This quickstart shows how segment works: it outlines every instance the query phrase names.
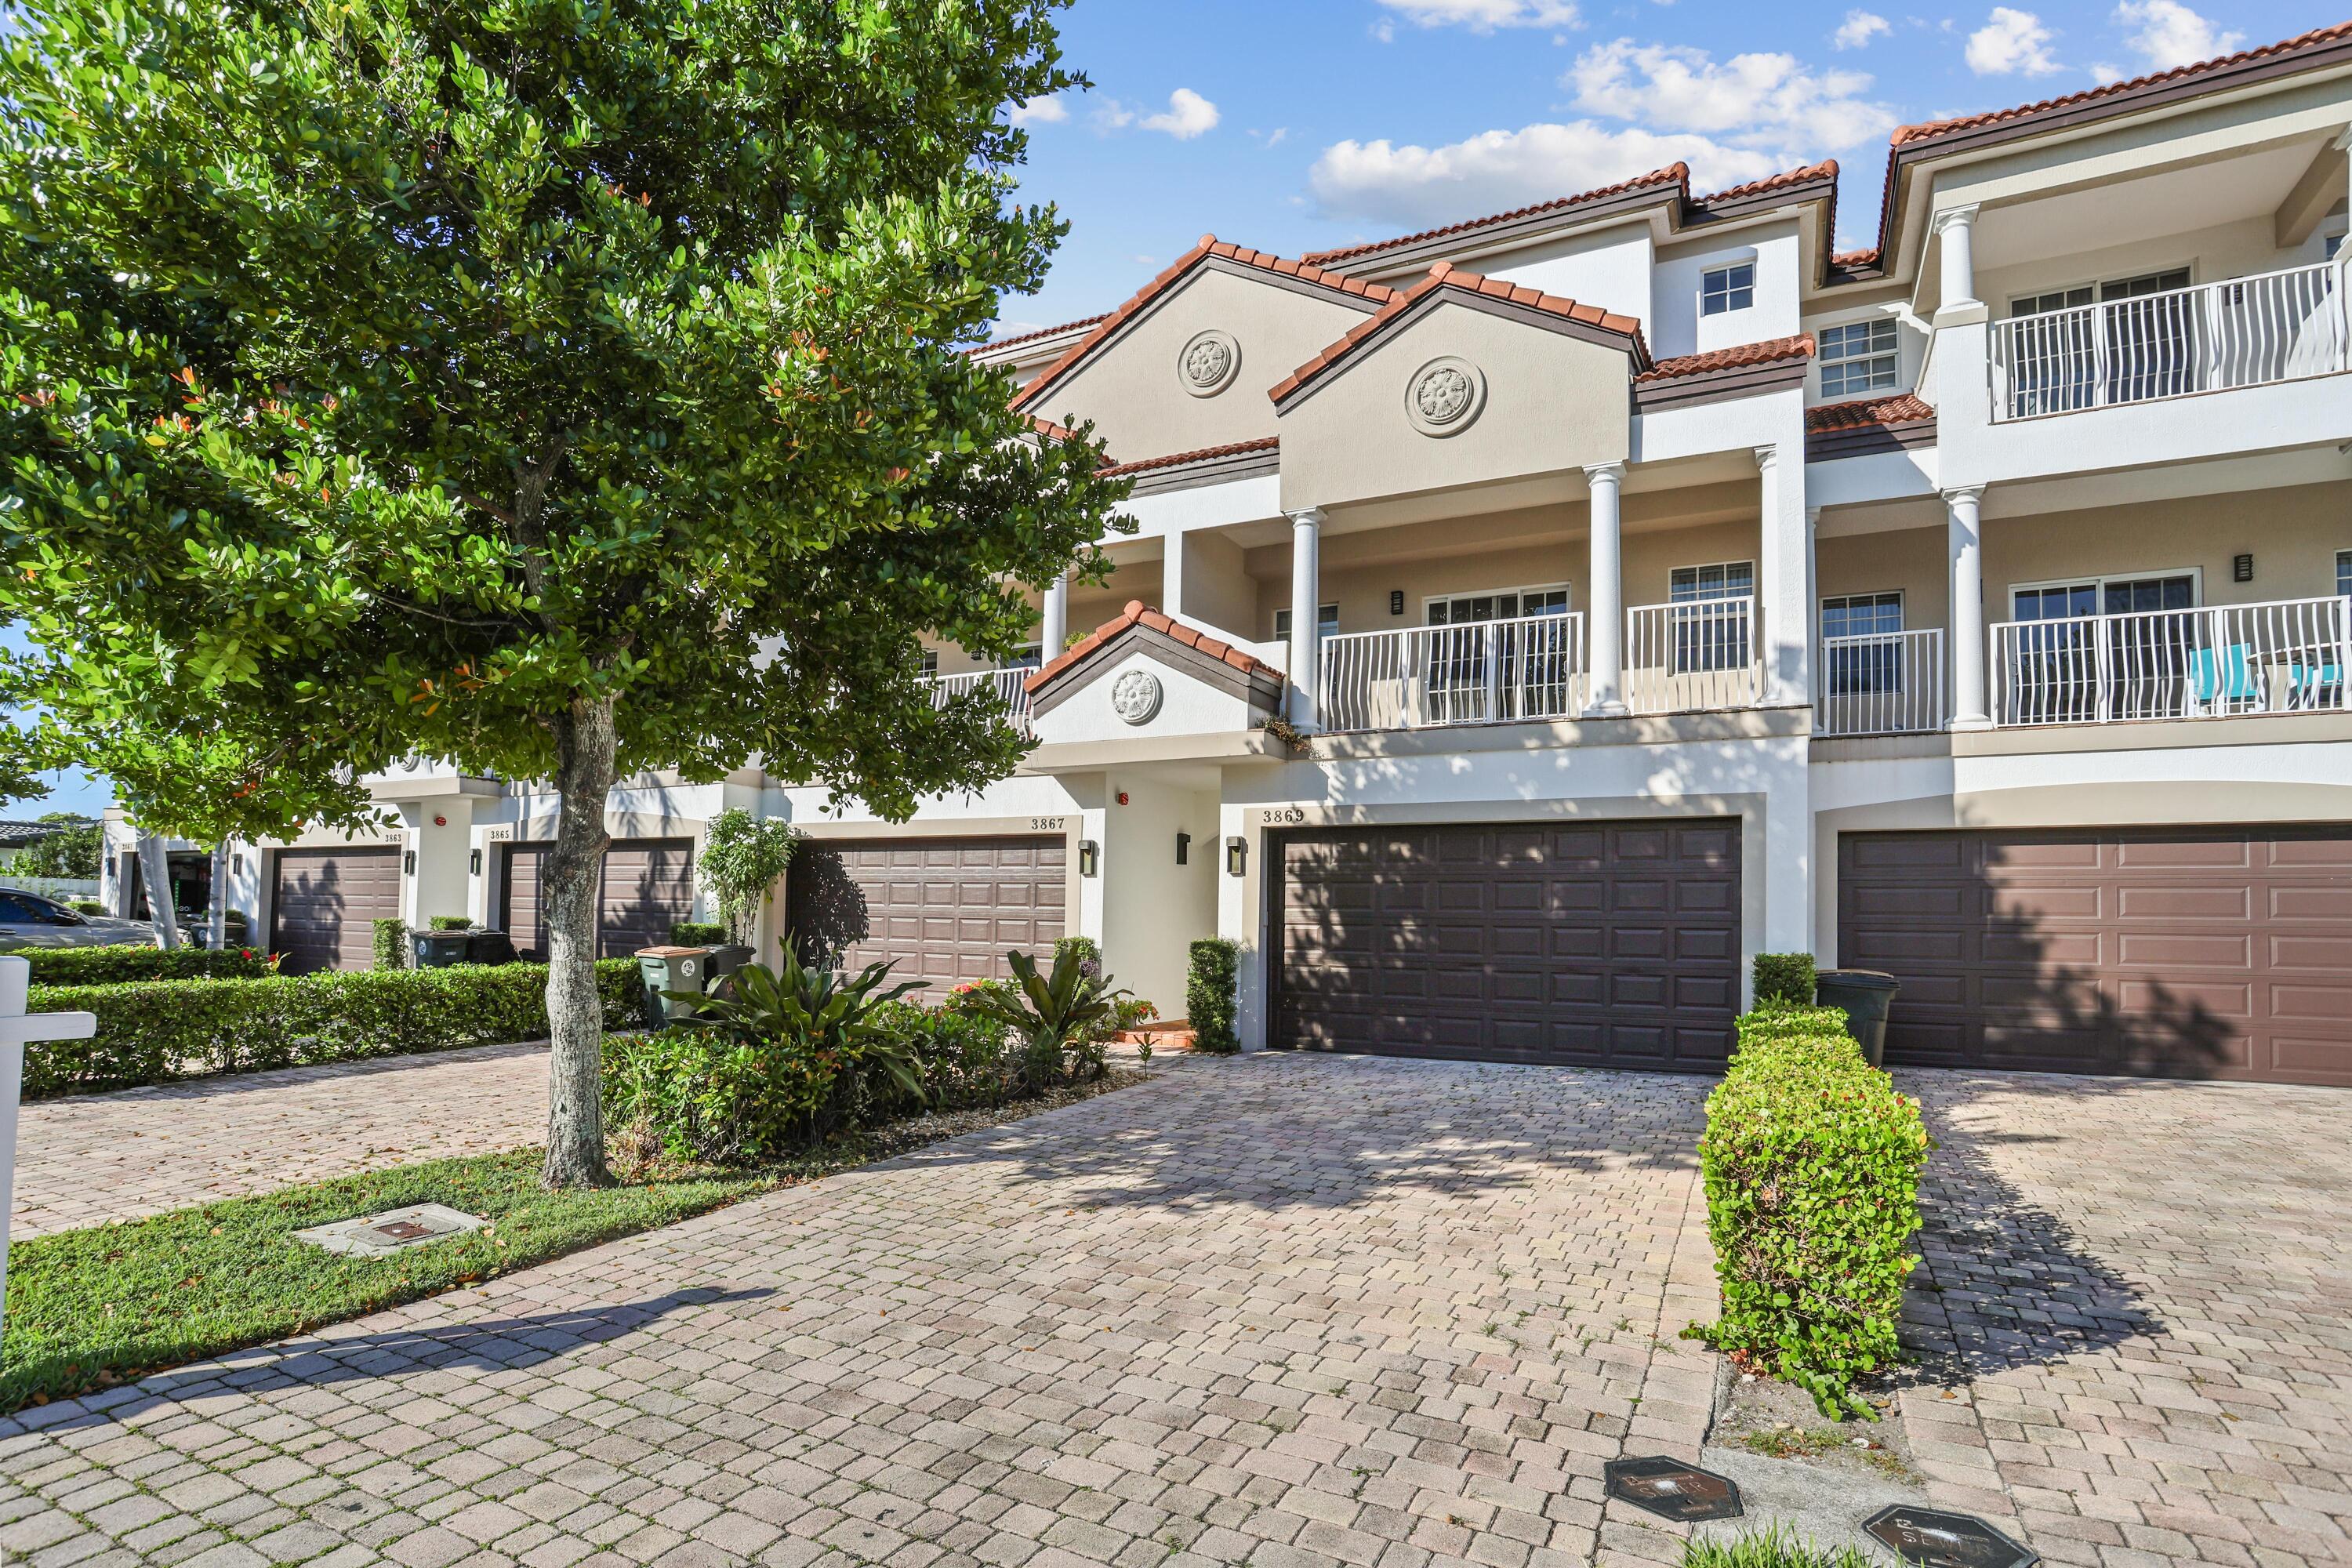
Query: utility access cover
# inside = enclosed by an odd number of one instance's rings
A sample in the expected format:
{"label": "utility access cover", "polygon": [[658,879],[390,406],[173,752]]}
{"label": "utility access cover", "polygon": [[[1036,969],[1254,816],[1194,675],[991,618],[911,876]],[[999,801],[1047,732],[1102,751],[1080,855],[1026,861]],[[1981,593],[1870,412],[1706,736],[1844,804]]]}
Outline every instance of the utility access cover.
{"label": "utility access cover", "polygon": [[1611,1461],[1603,1468],[1607,1494],[1668,1519],[1686,1522],[1738,1517],[1744,1511],[1738,1489],[1732,1479],[1670,1457],[1653,1457]]}
{"label": "utility access cover", "polygon": [[1882,1510],[1864,1523],[1864,1531],[1896,1552],[1905,1563],[1926,1568],[2028,1568],[2041,1560],[2036,1553],[2011,1540],[1979,1518],[1896,1504]]}
{"label": "utility access cover", "polygon": [[377,1255],[484,1227],[485,1220],[437,1204],[424,1204],[295,1232],[295,1238],[335,1254],[363,1256]]}

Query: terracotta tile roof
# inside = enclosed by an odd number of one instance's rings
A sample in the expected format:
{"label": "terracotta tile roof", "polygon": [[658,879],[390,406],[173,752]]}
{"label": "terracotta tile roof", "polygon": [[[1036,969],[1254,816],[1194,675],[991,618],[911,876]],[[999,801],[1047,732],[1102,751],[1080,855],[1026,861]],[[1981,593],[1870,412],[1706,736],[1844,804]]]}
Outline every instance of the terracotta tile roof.
{"label": "terracotta tile roof", "polygon": [[2352,38],[2352,23],[2344,23],[2314,30],[2277,43],[2018,107],[1896,128],[1890,138],[1893,146],[1901,147],[1958,132],[2030,117],[2243,64],[2294,54],[2326,44]]}
{"label": "terracotta tile roof", "polygon": [[1914,394],[1907,392],[1885,397],[1820,405],[1807,410],[1804,422],[1809,434],[1842,431],[1935,419],[1936,410]]}
{"label": "terracotta tile roof", "polygon": [[1077,435],[1074,430],[1049,420],[1033,415],[1025,416],[1032,429],[1037,434],[1048,439],[1061,441],[1076,439]]}
{"label": "terracotta tile roof", "polygon": [[1000,338],[963,350],[968,354],[978,354],[1093,325],[1106,319],[1108,311],[1053,326],[1031,330]]}
{"label": "terracotta tile roof", "polygon": [[1138,625],[1168,636],[1245,674],[1265,674],[1280,681],[1283,673],[1244,651],[1145,605],[1140,600],[1130,600],[1118,616],[1101,626],[1028,677],[1024,687],[1033,695],[1124,632]]}
{"label": "terracotta tile roof", "polygon": [[1673,184],[1687,191],[1689,171],[1686,164],[1679,163],[1612,184],[1523,207],[1375,242],[1310,253],[1306,258],[1311,263],[1323,264],[1362,257],[1435,238],[1469,232],[1550,211],[1569,208],[1647,186]]}
{"label": "terracotta tile roof", "polygon": [[1278,437],[1266,437],[1245,441],[1111,465],[1097,471],[1103,476],[1112,476],[1153,470],[1245,453],[1276,449],[1278,446]]}
{"label": "terracotta tile roof", "polygon": [[1394,291],[1384,286],[1328,272],[1307,263],[1218,241],[1213,235],[1203,235],[1198,244],[1118,308],[1100,319],[1093,331],[1031,382],[1013,400],[1016,408],[1034,399],[1134,315],[1202,261],[1213,257],[1234,261],[1367,300],[1376,304],[1387,301]]}
{"label": "terracotta tile roof", "polygon": [[1277,404],[1332,366],[1434,289],[1450,289],[1508,301],[1625,337],[1637,365],[1646,366],[1650,361],[1639,321],[1498,279],[1488,279],[1440,262],[1409,289],[1396,295],[1378,311],[1322,351],[1271,389],[1267,395]]}
{"label": "terracotta tile roof", "polygon": [[1874,267],[1879,263],[1882,254],[1876,247],[1866,248],[1833,253],[1830,258],[1832,266],[1845,268]]}
{"label": "terracotta tile roof", "polygon": [[1727,200],[1759,195],[1826,178],[1834,182],[1839,173],[1839,165],[1833,158],[1796,169],[1777,174],[1700,198],[1699,205]]}
{"label": "terracotta tile roof", "polygon": [[1810,333],[1798,335],[1663,360],[1634,378],[1639,384],[1718,370],[1763,364],[1811,356],[1815,344]]}

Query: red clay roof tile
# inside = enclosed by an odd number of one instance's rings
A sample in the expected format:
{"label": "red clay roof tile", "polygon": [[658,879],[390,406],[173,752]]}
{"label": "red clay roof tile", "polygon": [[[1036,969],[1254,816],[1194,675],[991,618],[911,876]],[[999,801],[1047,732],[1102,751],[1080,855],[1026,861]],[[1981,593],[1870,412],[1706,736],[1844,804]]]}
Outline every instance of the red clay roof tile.
{"label": "red clay roof tile", "polygon": [[1838,431],[1934,419],[1937,411],[1911,392],[1885,397],[1820,405],[1806,411],[1805,423],[1808,433]]}
{"label": "red clay roof tile", "polygon": [[1130,627],[1139,626],[1162,633],[1220,659],[1243,673],[1264,673],[1280,681],[1282,672],[1237,648],[1234,648],[1136,600],[1130,600],[1118,616],[1102,625],[1025,679],[1024,689],[1034,695]]}
{"label": "red clay roof tile", "polygon": [[1809,333],[1662,360],[1651,369],[1634,377],[1638,384],[1717,370],[1769,363],[1796,358],[1810,357],[1814,352],[1814,341]]}
{"label": "red clay roof tile", "polygon": [[1205,259],[1214,257],[1276,272],[1378,303],[1385,303],[1393,291],[1381,285],[1340,277],[1302,263],[1292,263],[1289,271],[1283,271],[1283,258],[1217,240],[1213,235],[1203,235],[1198,244],[1115,310],[1099,319],[1093,331],[1028,384],[1013,401],[1017,409],[1040,395],[1139,310]]}
{"label": "red clay roof tile", "polygon": [[1839,164],[1833,158],[1809,165],[1776,174],[1698,198],[1699,205],[1703,205],[1726,200],[1759,195],[1826,178],[1834,182],[1839,173]]}
{"label": "red clay roof tile", "polygon": [[1245,441],[1115,464],[1097,471],[1102,476],[1115,476],[1153,470],[1252,452],[1276,449],[1278,446],[1278,437],[1265,437]]}
{"label": "red clay roof tile", "polygon": [[1106,312],[1048,327],[1030,330],[993,340],[964,350],[967,354],[980,354],[1095,324],[1106,319]]}
{"label": "red clay roof tile", "polygon": [[1687,189],[1688,165],[1679,163],[1612,184],[1516,209],[1378,241],[1307,254],[1307,262],[1321,265],[1360,258],[1435,238],[1466,233],[1550,211],[1583,205],[1646,186],[1671,184]]}

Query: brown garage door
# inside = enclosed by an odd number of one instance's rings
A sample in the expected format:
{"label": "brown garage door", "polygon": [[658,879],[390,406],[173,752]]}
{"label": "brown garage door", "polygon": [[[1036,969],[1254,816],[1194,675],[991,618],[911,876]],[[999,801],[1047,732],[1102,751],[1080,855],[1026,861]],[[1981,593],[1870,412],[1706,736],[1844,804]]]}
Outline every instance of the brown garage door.
{"label": "brown garage door", "polygon": [[271,913],[270,948],[282,955],[280,973],[300,973],[327,969],[366,970],[373,963],[373,921],[400,915],[401,870],[398,848],[345,848],[278,851]]}
{"label": "brown garage door", "polygon": [[1065,837],[978,837],[804,842],[796,853],[788,879],[788,923],[804,959],[829,961],[854,970],[877,961],[894,961],[893,980],[922,979],[929,983],[921,995],[935,999],[960,981],[1012,978],[1005,953],[1023,950],[1044,960],[1066,930],[1067,845]]}
{"label": "brown garage door", "polygon": [[1909,1064],[2352,1085],[2352,831],[2336,827],[2247,831],[2182,829],[1844,835],[1840,843],[1840,961],[1890,972],[1903,981],[1888,1035],[1888,1059]]}
{"label": "brown garage door", "polygon": [[[628,956],[643,947],[668,942],[672,924],[692,918],[694,896],[691,839],[619,840],[606,851],[599,891],[599,957]],[[541,886],[543,862],[552,845],[541,842],[514,845],[508,852],[501,922],[523,957],[542,963],[546,957],[546,913]]]}
{"label": "brown garage door", "polygon": [[1736,820],[1682,823],[1530,824],[1309,831],[1280,840],[1277,903],[1281,963],[1273,1044],[1308,1048],[1540,1063],[1710,1071],[1727,1057],[1739,995],[1740,829]]}

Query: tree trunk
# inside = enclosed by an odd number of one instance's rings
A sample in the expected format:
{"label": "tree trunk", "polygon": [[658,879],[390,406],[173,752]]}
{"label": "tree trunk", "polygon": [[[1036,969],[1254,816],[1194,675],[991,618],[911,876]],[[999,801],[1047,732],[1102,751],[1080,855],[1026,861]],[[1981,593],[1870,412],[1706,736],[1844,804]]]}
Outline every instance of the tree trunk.
{"label": "tree trunk", "polygon": [[208,944],[214,952],[225,952],[226,945],[229,852],[227,844],[225,840],[216,845],[213,852],[210,883]]}
{"label": "tree trunk", "polygon": [[165,951],[176,950],[180,946],[173,889],[170,884],[167,856],[161,837],[141,829],[136,837],[137,857],[158,947]]}
{"label": "tree trunk", "polygon": [[545,999],[551,1037],[548,1144],[542,1183],[551,1188],[611,1185],[601,1111],[602,1010],[595,981],[600,873],[610,838],[604,820],[607,795],[614,780],[616,744],[612,703],[575,701],[554,723],[561,816],[556,839],[541,869],[550,961]]}

